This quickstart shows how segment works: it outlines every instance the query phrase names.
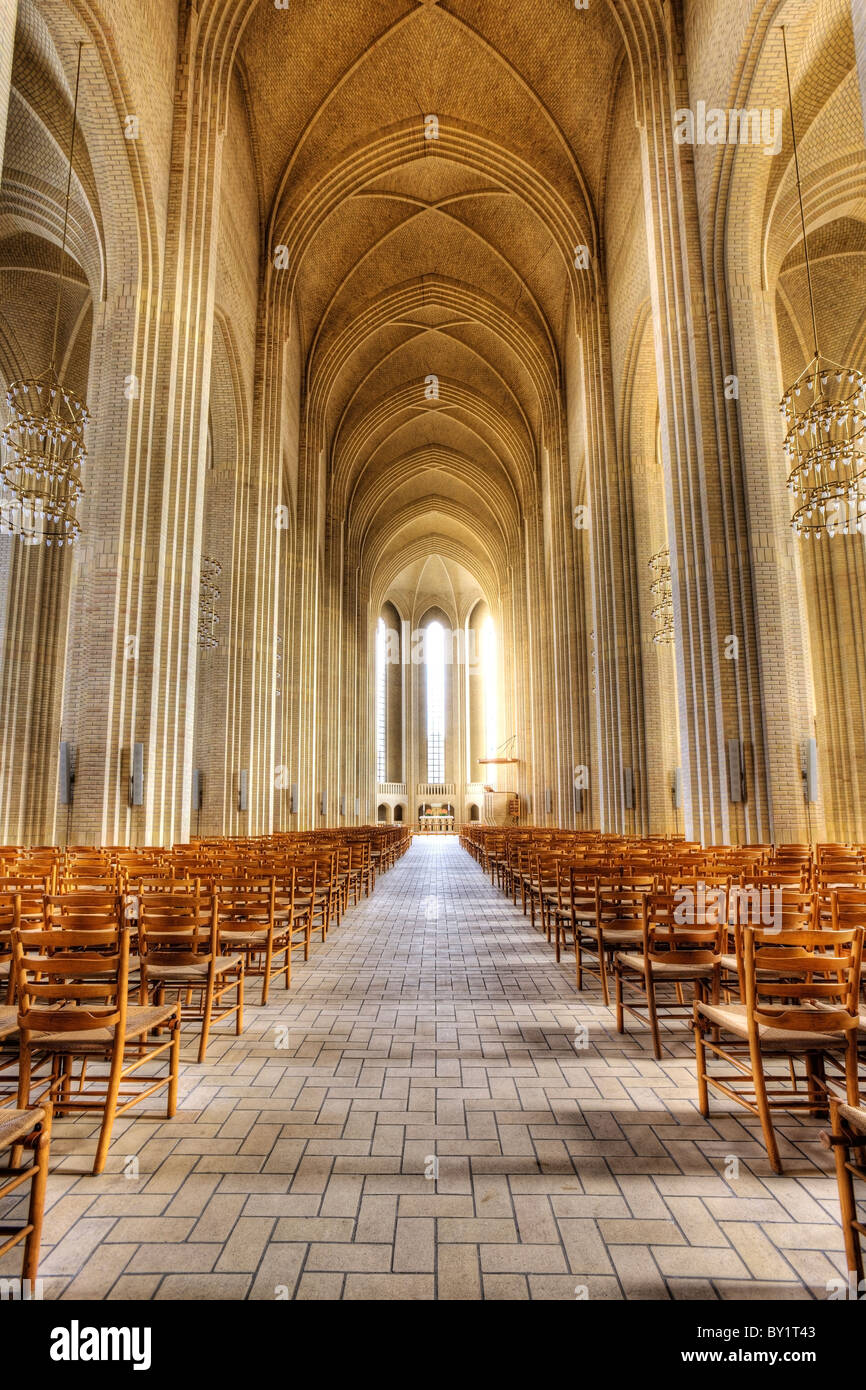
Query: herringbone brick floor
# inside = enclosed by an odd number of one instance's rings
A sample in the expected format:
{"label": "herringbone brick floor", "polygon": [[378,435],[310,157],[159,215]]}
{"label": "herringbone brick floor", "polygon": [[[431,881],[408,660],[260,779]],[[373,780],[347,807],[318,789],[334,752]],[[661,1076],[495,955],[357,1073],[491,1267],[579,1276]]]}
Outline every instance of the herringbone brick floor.
{"label": "herringbone brick floor", "polygon": [[[572,960],[556,965],[550,947],[451,838],[416,840],[412,849],[294,974],[291,994],[276,990],[268,1009],[249,1004],[243,1037],[215,1037],[205,1066],[196,1065],[193,1039],[185,1040],[179,1111],[173,1121],[127,1117],[118,1122],[107,1172],[87,1177],[97,1127],[88,1119],[57,1121],[41,1269],[45,1297],[100,1299],[623,1299],[821,1299],[844,1268],[836,1192],[814,1120],[779,1124],[785,1176],[771,1175],[752,1120],[714,1100],[711,1123],[699,1116],[690,1039],[671,1025],[663,1061],[656,1063],[642,1030],[620,1038],[596,988],[576,993]],[[21,1257],[15,1251],[0,1262],[0,1275],[18,1275]]]}

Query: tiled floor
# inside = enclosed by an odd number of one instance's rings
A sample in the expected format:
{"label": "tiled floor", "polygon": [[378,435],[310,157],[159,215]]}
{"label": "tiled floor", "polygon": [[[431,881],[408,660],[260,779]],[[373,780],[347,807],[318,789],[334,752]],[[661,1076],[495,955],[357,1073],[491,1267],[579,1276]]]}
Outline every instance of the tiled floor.
{"label": "tiled floor", "polygon": [[[550,948],[450,838],[416,840],[410,852],[295,974],[289,1001],[279,988],[267,1010],[250,1005],[243,1037],[217,1039],[200,1068],[191,1041],[185,1043],[179,1111],[172,1122],[129,1117],[118,1123],[106,1174],[86,1177],[96,1129],[87,1119],[57,1122],[41,1270],[46,1298],[326,1299],[827,1298],[827,1282],[844,1270],[835,1188],[813,1121],[780,1123],[786,1174],[773,1177],[746,1112],[726,1113],[717,1099],[711,1124],[698,1115],[690,1040],[671,1030],[663,1062],[654,1062],[644,1034],[620,1038],[596,989],[576,994],[571,961],[556,966]],[[18,1275],[19,1256],[0,1261],[0,1275]]]}

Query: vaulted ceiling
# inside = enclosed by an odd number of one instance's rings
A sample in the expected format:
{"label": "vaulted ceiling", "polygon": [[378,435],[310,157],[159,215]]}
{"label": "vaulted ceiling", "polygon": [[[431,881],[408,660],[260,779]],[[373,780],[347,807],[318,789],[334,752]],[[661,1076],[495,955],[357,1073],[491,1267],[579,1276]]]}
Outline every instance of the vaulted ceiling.
{"label": "vaulted ceiling", "polygon": [[525,509],[537,485],[539,455],[560,374],[574,244],[594,245],[603,191],[609,108],[622,50],[608,5],[578,11],[569,0],[549,0],[543,25],[531,0],[496,6],[476,0],[416,4],[416,0],[342,0],[325,8],[297,0],[276,19],[269,6],[258,6],[245,31],[240,55],[258,158],[269,248],[287,247],[311,428],[330,462],[331,505],[347,520],[347,540],[376,599],[427,551],[464,565],[491,600],[516,548]]}

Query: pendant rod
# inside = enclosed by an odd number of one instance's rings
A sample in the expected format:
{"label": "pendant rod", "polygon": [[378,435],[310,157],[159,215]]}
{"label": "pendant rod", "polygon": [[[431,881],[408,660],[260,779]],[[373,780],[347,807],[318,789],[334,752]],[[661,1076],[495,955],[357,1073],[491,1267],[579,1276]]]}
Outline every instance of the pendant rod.
{"label": "pendant rod", "polygon": [[818,337],[810,260],[809,259],[805,217],[794,114],[786,35],[786,26],[781,26],[788,99],[792,136],[793,150],[798,197],[809,298],[815,359],[819,358]]}
{"label": "pendant rod", "polygon": [[56,359],[58,346],[62,293],[65,277],[65,261],[68,237],[69,216],[73,170],[82,60],[83,40],[78,43],[78,54],[68,168],[63,233],[58,272],[58,284],[51,357],[51,371],[56,374]]}

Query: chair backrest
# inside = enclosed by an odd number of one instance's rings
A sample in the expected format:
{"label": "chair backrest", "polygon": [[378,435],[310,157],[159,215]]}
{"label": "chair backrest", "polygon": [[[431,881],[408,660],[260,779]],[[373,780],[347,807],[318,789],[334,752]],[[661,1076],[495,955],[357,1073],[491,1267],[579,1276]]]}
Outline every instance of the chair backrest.
{"label": "chair backrest", "polygon": [[273,929],[275,917],[276,881],[274,875],[266,878],[259,877],[244,881],[222,882],[219,892],[220,931],[239,929],[264,932]]}
{"label": "chair backrest", "polygon": [[624,886],[617,878],[606,877],[600,874],[598,880],[598,925],[605,929],[632,929],[637,933],[643,929],[644,903],[649,890],[631,885]]}
{"label": "chair backrest", "polygon": [[757,882],[748,881],[732,887],[730,896],[731,908],[729,919],[732,926],[738,924],[764,927],[769,933],[818,927],[818,894],[794,885],[763,881]]}
{"label": "chair backrest", "polygon": [[201,889],[192,893],[145,894],[139,901],[139,948],[143,970],[149,965],[172,965],[181,966],[206,964],[217,958],[218,950],[219,902],[216,894]]}
{"label": "chair backrest", "polygon": [[350,859],[350,865],[353,872],[359,870],[364,871],[369,867],[370,853],[370,846],[368,841],[354,841],[349,845]]}
{"label": "chair backrest", "polygon": [[47,928],[86,930],[96,930],[115,926],[121,915],[121,904],[119,894],[113,890],[88,890],[44,896],[45,924]]}
{"label": "chair backrest", "polygon": [[712,893],[685,905],[681,893],[652,893],[645,896],[643,906],[644,953],[647,957],[660,959],[669,964],[719,966],[727,928],[727,891],[715,886]]}
{"label": "chair backrest", "polygon": [[560,907],[570,906],[576,919],[582,915],[592,921],[596,920],[599,903],[599,880],[596,875],[588,874],[582,865],[562,859],[558,864],[558,890]]}
{"label": "chair backrest", "polygon": [[0,892],[9,892],[38,893],[42,896],[53,893],[53,880],[51,874],[17,872],[0,878]]}
{"label": "chair backrest", "polygon": [[16,928],[12,933],[13,961],[18,999],[19,1027],[24,1038],[32,1032],[84,1032],[107,1028],[118,1028],[122,1036],[126,1018],[129,954],[129,930],[125,923],[115,922],[114,926],[80,931],[64,928],[35,930]]}
{"label": "chair backrest", "polygon": [[864,932],[862,927],[847,928],[839,931],[814,929],[776,931],[754,926],[736,926],[737,952],[744,995],[750,1026],[813,1032],[846,1032],[859,1026],[858,1005],[862,948]]}
{"label": "chair backrest", "polygon": [[832,891],[830,904],[831,920],[834,931],[853,926],[860,926],[866,928],[866,889],[846,888],[839,888]]}

